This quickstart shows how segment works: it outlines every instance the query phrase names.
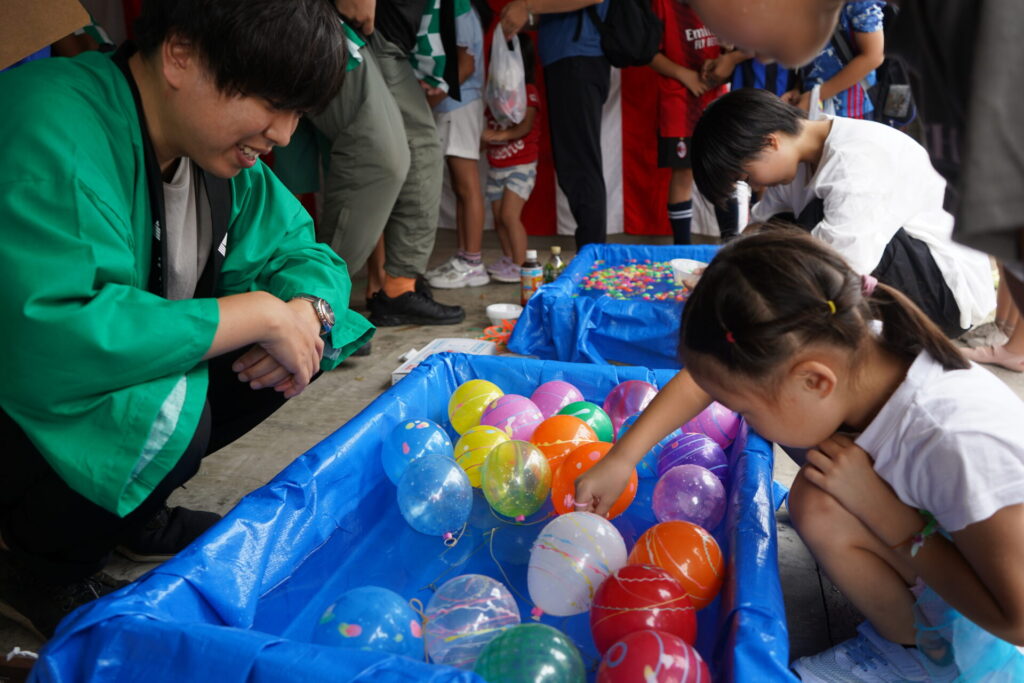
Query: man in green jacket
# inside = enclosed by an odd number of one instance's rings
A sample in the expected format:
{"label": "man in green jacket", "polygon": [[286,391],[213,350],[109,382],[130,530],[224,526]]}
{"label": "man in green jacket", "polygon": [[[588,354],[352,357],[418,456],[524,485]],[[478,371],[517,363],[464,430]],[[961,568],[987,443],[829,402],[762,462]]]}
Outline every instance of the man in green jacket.
{"label": "man in green jacket", "polygon": [[0,395],[0,609],[48,637],[67,610],[112,589],[100,571],[115,546],[131,557],[150,559],[172,556],[217,520],[214,514],[166,507],[167,495],[194,475],[202,457],[242,435],[369,339],[373,327],[348,309],[350,282],[345,265],[328,247],[315,243],[311,218],[258,158],[275,145],[286,145],[303,112],[320,110],[338,91],[344,72],[344,41],[336,13],[326,0],[146,0],[136,31],[138,46],[125,46],[112,56],[98,53],[40,61],[0,75],[0,145],[5,151],[0,174],[0,317],[3,322]]}

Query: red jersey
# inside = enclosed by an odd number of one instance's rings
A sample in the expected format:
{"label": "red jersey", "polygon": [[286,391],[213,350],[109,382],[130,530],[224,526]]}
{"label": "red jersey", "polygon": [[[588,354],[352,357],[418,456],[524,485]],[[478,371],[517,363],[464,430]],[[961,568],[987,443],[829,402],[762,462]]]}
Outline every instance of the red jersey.
{"label": "red jersey", "polygon": [[[540,97],[534,84],[526,83],[527,107],[534,107],[537,111],[531,130],[521,139],[489,144],[487,148],[487,157],[491,166],[503,168],[536,162],[539,156],[539,139],[542,126],[540,118]],[[486,116],[488,127],[496,130],[500,128],[488,110]]]}
{"label": "red jersey", "polygon": [[[652,11],[663,21],[664,27],[660,50],[669,60],[699,73],[704,61],[718,57],[721,51],[717,38],[704,25],[690,6],[678,0],[652,0]],[[659,137],[690,137],[698,119],[708,104],[728,90],[724,85],[708,91],[698,99],[678,80],[659,75]]]}

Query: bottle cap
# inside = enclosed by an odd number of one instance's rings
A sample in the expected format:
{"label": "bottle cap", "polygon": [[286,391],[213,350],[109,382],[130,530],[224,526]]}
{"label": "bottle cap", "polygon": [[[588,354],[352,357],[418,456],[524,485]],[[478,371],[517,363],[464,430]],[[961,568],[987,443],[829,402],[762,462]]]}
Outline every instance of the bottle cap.
{"label": "bottle cap", "polygon": [[561,247],[558,245],[555,245],[551,246],[551,253],[555,255],[559,255],[561,252]]}
{"label": "bottle cap", "polygon": [[527,249],[526,252],[526,259],[529,260],[534,260],[537,258],[537,254],[536,250],[532,249]]}

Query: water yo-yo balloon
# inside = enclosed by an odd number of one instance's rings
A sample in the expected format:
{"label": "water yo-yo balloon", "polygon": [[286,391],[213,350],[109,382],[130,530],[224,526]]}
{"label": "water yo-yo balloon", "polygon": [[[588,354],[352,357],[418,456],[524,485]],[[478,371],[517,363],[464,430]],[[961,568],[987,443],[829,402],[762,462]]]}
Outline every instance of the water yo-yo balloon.
{"label": "water yo-yo balloon", "polygon": [[347,591],[324,611],[313,630],[313,642],[337,647],[376,650],[409,657],[419,660],[423,659],[423,635],[419,616],[400,595],[386,588],[374,586],[363,586]]}
{"label": "water yo-yo balloon", "polygon": [[503,431],[512,439],[516,440],[529,441],[537,427],[544,419],[540,411],[532,401],[524,396],[516,394],[506,394],[497,398],[486,406],[480,418],[480,424],[495,427]]}
{"label": "water yo-yo balloon", "polygon": [[731,445],[738,433],[741,422],[740,416],[716,401],[712,403],[694,418],[682,427],[683,432],[701,433],[713,439],[724,449]]}
{"label": "water yo-yo balloon", "polygon": [[714,529],[723,519],[726,509],[726,493],[724,485],[712,472],[698,465],[684,464],[671,468],[657,481],[652,498],[652,509],[659,522],[675,520],[687,521],[707,529]]}
{"label": "water yo-yo balloon", "polygon": [[[682,431],[676,430],[664,437],[648,451],[637,465],[637,473],[640,478],[657,478],[658,474],[658,458],[665,445],[682,435]],[[641,414],[636,414],[626,418],[618,430],[616,436],[617,441],[621,440],[625,434],[639,418]]]}
{"label": "water yo-yo balloon", "polygon": [[635,414],[642,412],[658,393],[658,389],[651,383],[641,380],[628,380],[619,384],[608,393],[602,407],[611,420],[616,433],[625,419]]}
{"label": "water yo-yo balloon", "polygon": [[651,527],[638,539],[629,556],[629,564],[652,564],[663,568],[679,581],[696,609],[702,609],[714,599],[720,590],[724,576],[723,556],[717,542],[705,529],[692,523],[681,521],[660,522]]}
{"label": "water yo-yo balloon", "polygon": [[550,492],[552,474],[546,456],[532,444],[524,441],[510,440],[494,447],[485,459],[481,471],[481,488],[489,504],[500,514],[515,518],[528,516],[540,509]]}
{"label": "water yo-yo balloon", "polygon": [[531,399],[540,410],[544,418],[549,418],[571,403],[584,400],[582,393],[571,383],[560,380],[553,380],[539,385],[531,395]]}
{"label": "water yo-yo balloon", "polygon": [[598,441],[596,435],[592,428],[581,419],[573,416],[563,415],[555,415],[545,420],[538,425],[530,441],[535,445],[547,456],[553,472],[557,470],[565,456],[581,444]]}
{"label": "water yo-yo balloon", "polygon": [[448,415],[452,426],[460,435],[465,433],[469,428],[480,424],[481,415],[488,404],[503,395],[503,391],[496,385],[486,380],[474,379],[463,383],[452,393],[448,405]]}
{"label": "water yo-yo balloon", "polygon": [[467,523],[472,506],[472,487],[466,474],[451,457],[429,454],[421,457],[411,463],[399,482],[397,498],[400,512],[413,529],[424,534],[440,536],[457,533]]}
{"label": "water yo-yo balloon", "polygon": [[478,657],[474,671],[490,683],[584,683],[586,679],[586,670],[579,652],[572,640],[562,632],[548,625],[539,623],[529,623],[511,627],[489,642]]}
{"label": "water yo-yo balloon", "polygon": [[706,663],[694,647],[675,635],[661,631],[644,630],[629,634],[609,648],[604,654],[596,678],[597,683],[711,683],[711,675]]}
{"label": "water yo-yo balloon", "polygon": [[607,519],[588,512],[572,512],[557,517],[545,526],[533,544],[527,576],[530,598],[541,610],[555,616],[569,616],[585,612],[590,608],[596,588],[612,573],[626,563],[626,546],[621,534]]}
{"label": "water yo-yo balloon", "polygon": [[410,462],[428,453],[451,457],[453,453],[452,443],[446,431],[439,424],[427,419],[404,420],[393,428],[383,442],[381,452],[382,465],[389,479],[396,485]]}
{"label": "water yo-yo balloon", "polygon": [[425,609],[424,634],[428,654],[433,662],[461,668],[472,668],[481,650],[504,630],[520,623],[520,615],[515,599],[501,582],[482,574],[466,574],[450,579],[440,586],[430,599]]}
{"label": "water yo-yo balloon", "polygon": [[662,630],[677,636],[691,644],[695,642],[697,634],[696,611],[681,584],[664,569],[651,565],[631,565],[627,564],[608,577],[597,589],[590,612],[590,623],[595,645],[600,653],[606,652],[614,643],[632,632],[648,629]]}
{"label": "water yo-yo balloon", "polygon": [[479,425],[470,428],[459,438],[454,448],[454,454],[456,461],[468,475],[471,485],[477,488],[481,486],[481,469],[483,462],[494,446],[509,440],[508,436],[503,431],[491,426]]}
{"label": "water yo-yo balloon", "polygon": [[[575,480],[604,457],[612,447],[612,443],[602,442],[592,442],[578,446],[564,458],[561,465],[555,473],[552,482],[552,502],[557,513],[563,514],[576,511],[575,488]],[[637,491],[638,478],[634,469],[624,489],[607,514],[607,518],[612,519],[618,516],[627,509],[634,499]]]}
{"label": "water yo-yo balloon", "polygon": [[717,476],[724,483],[728,477],[728,458],[717,442],[703,434],[685,433],[667,444],[661,451],[658,458],[658,472],[659,478],[672,468],[684,464],[692,464],[699,465],[707,469]]}
{"label": "water yo-yo balloon", "polygon": [[588,424],[595,432],[600,441],[612,442],[614,438],[614,429],[611,420],[602,408],[589,401],[578,401],[563,407],[558,414],[578,417]]}

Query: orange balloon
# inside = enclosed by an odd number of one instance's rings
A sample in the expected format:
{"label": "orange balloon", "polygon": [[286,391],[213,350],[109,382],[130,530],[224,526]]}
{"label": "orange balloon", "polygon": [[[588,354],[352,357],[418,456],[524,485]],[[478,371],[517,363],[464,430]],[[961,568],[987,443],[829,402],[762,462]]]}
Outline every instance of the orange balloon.
{"label": "orange balloon", "polygon": [[542,451],[548,459],[553,473],[557,470],[566,455],[582,444],[598,441],[596,434],[592,428],[584,421],[578,417],[567,415],[555,415],[541,422],[536,428],[530,441]]}
{"label": "orange balloon", "polygon": [[682,584],[695,608],[699,610],[711,602],[720,590],[724,575],[723,557],[717,541],[703,527],[684,521],[668,521],[651,526],[640,538],[629,555],[627,565],[652,564],[665,569]]}
{"label": "orange balloon", "polygon": [[[594,441],[579,446],[566,455],[552,479],[552,502],[557,513],[562,514],[575,511],[575,480],[605,456],[614,444],[605,442]],[[616,517],[628,508],[635,498],[638,485],[638,477],[635,468],[626,487],[607,514],[608,519]]]}

